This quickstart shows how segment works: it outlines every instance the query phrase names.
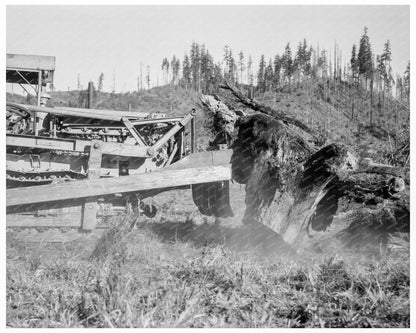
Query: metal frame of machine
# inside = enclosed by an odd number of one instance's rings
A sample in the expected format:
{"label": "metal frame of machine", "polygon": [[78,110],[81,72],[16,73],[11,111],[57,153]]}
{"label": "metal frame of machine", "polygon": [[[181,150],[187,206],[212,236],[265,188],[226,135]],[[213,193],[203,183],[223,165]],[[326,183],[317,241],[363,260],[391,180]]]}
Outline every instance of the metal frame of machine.
{"label": "metal frame of machine", "polygon": [[[37,95],[37,106],[14,103],[7,103],[6,108],[9,114],[17,115],[17,119],[27,119],[31,126],[6,133],[7,155],[7,177],[8,187],[6,193],[7,227],[78,227],[83,230],[94,230],[96,221],[103,201],[135,198],[139,200],[163,191],[178,188],[192,188],[195,203],[205,215],[220,216],[230,213],[229,203],[228,182],[231,178],[230,151],[196,153],[196,134],[195,109],[182,117],[166,117],[164,114],[62,107],[47,107],[42,88],[53,81],[55,57],[7,55],[6,81],[12,83],[17,83],[26,89],[23,84],[32,86]],[[63,171],[58,168],[74,164],[72,155],[82,159],[82,169],[77,171],[69,169]],[[163,131],[150,141],[146,136],[149,125],[152,130],[162,126]],[[123,162],[137,166],[130,171],[111,166]],[[162,150],[167,151],[161,164],[152,162]],[[190,136],[190,150],[185,147],[185,131],[186,127]],[[64,175],[68,177],[56,181],[57,175]],[[70,157],[59,158],[62,154]],[[228,209],[218,209],[219,205]]]}

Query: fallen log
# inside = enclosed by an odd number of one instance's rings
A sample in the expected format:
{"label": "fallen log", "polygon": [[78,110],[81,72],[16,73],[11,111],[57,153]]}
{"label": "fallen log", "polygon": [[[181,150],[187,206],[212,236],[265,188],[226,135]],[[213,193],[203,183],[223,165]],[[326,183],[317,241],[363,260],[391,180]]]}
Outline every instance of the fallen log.
{"label": "fallen log", "polygon": [[258,112],[271,116],[283,122],[294,126],[302,130],[311,136],[315,141],[319,145],[323,140],[317,136],[309,127],[299,120],[288,116],[282,112],[261,104],[247,97],[236,88],[226,81],[225,83],[220,85],[220,88],[231,91],[232,95],[233,95],[243,104]]}

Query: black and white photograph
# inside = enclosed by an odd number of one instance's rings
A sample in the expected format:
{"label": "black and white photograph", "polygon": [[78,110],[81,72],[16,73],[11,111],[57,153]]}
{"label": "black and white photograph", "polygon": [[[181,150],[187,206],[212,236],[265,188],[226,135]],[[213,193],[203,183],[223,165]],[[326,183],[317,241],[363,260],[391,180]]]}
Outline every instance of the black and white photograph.
{"label": "black and white photograph", "polygon": [[410,73],[413,6],[409,2],[312,2],[245,1],[203,2],[75,2],[7,2],[2,6],[4,25],[5,106],[4,183],[3,328],[115,328],[198,328],[318,328],[407,328],[414,327],[415,304],[411,303],[411,252],[410,171],[411,112]]}

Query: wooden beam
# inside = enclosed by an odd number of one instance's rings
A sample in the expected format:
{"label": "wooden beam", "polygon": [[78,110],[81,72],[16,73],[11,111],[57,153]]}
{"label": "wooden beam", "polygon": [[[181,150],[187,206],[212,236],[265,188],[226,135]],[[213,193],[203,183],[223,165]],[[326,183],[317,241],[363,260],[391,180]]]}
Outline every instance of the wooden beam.
{"label": "wooden beam", "polygon": [[[88,164],[88,179],[99,179],[100,175],[102,160],[102,142],[97,140],[92,140]],[[82,219],[82,229],[89,231],[95,229],[96,220],[96,216],[98,208],[98,204],[94,198],[87,198],[83,206]]]}
{"label": "wooden beam", "polygon": [[[9,102],[5,106],[21,109],[28,110],[34,112],[38,111],[41,112],[45,112],[60,116],[69,116],[85,118],[91,118],[104,120],[117,121],[121,122],[123,117],[127,118],[131,120],[148,120],[148,122],[152,122],[153,119],[149,117],[154,117],[154,120],[161,120],[165,114],[161,113],[147,113],[128,111],[107,110],[95,109],[72,108],[68,107],[38,107],[33,105],[29,105]],[[168,120],[169,123],[173,120]]]}
{"label": "wooden beam", "polygon": [[194,116],[191,120],[191,153],[196,153],[196,147],[197,149],[196,142],[196,120]]}
{"label": "wooden beam", "polygon": [[72,199],[85,197],[102,196],[117,193],[133,192],[154,189],[195,184],[227,180],[231,180],[231,170],[230,165],[222,166],[196,168],[173,170],[165,170],[127,176],[112,178],[106,178],[67,182],[58,184],[7,189],[6,194],[6,206],[13,206]]}

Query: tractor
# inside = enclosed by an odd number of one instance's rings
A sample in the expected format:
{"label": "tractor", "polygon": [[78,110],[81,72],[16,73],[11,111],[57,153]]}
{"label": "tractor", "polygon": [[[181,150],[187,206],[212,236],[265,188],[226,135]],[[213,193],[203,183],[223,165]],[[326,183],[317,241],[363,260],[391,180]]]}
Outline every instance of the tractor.
{"label": "tractor", "polygon": [[[110,218],[132,211],[152,217],[157,213],[154,205],[146,205],[143,200],[165,191],[180,189],[192,190],[193,200],[201,213],[208,216],[227,217],[232,215],[229,197],[229,182],[231,178],[230,150],[196,152],[196,110],[191,110],[184,116],[174,116],[159,112],[121,111],[60,106],[54,107],[49,106],[50,95],[48,91],[53,83],[55,71],[55,57],[17,54],[7,54],[6,69],[6,83],[18,84],[29,94],[36,95],[36,105],[6,102],[6,207],[8,228],[77,228],[81,231],[88,231],[107,226]],[[91,106],[92,85],[88,85],[89,106]]]}

